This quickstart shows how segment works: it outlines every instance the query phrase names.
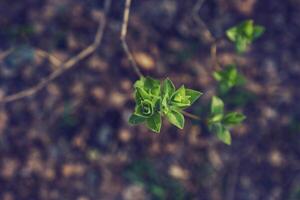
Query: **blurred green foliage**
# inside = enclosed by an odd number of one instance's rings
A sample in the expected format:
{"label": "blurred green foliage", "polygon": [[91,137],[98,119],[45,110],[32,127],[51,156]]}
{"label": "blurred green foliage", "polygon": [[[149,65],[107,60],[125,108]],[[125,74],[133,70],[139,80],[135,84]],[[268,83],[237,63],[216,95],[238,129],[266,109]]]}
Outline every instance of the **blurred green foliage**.
{"label": "blurred green foliage", "polygon": [[255,40],[261,36],[265,31],[265,28],[262,26],[258,25],[254,25],[254,24],[253,20],[247,20],[243,22],[233,27],[232,27],[226,31],[226,34],[230,41],[234,42],[235,44],[236,50],[238,53],[242,53],[246,51],[249,44],[250,44]]}
{"label": "blurred green foliage", "polygon": [[183,200],[188,199],[189,195],[178,181],[172,178],[168,174],[164,174],[156,169],[152,162],[148,160],[144,159],[136,161],[129,166],[123,175],[129,181],[135,184],[141,185],[151,195],[151,199],[158,200],[163,200],[167,199],[174,200]]}

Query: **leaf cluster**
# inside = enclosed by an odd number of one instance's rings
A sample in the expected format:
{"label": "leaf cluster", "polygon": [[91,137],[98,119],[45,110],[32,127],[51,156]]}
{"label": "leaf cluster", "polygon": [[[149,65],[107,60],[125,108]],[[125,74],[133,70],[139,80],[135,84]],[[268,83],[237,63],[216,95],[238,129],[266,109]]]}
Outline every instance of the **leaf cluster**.
{"label": "leaf cluster", "polygon": [[235,86],[243,86],[246,81],[245,77],[240,73],[238,71],[236,65],[234,65],[232,64],[225,67],[223,70],[219,71],[215,71],[213,74],[214,79],[217,81],[218,81],[218,91],[220,94],[224,94],[228,92],[229,90]]}
{"label": "leaf cluster", "polygon": [[236,49],[238,53],[242,53],[245,52],[249,44],[250,44],[255,40],[261,36],[265,31],[265,28],[262,26],[258,25],[254,25],[254,24],[253,20],[247,20],[235,26],[230,28],[226,31],[226,34],[230,41],[234,42],[235,44]]}
{"label": "leaf cluster", "polygon": [[223,101],[219,98],[215,96],[212,97],[212,98],[210,110],[210,116],[208,120],[208,124],[209,130],[215,134],[220,140],[229,145],[231,144],[231,135],[229,129],[233,126],[240,124],[246,118],[242,113],[234,112],[225,113],[224,110],[224,105]]}
{"label": "leaf cluster", "polygon": [[149,77],[143,77],[134,84],[135,94],[135,100],[136,104],[134,113],[130,116],[129,121],[130,125],[135,125],[145,123],[148,128],[153,131],[158,133],[160,131],[162,123],[162,117],[166,117],[169,122],[175,126],[181,129],[184,127],[185,120],[182,111],[192,105],[202,94],[202,93],[195,90],[189,89],[182,85],[180,88],[176,89],[174,85],[170,79],[166,78],[161,85],[159,81]]}

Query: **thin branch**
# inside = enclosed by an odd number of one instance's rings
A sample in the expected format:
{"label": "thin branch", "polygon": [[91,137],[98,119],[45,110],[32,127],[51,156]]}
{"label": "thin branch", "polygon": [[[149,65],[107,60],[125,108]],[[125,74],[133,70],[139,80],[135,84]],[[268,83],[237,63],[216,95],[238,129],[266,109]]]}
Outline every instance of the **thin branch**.
{"label": "thin branch", "polygon": [[53,55],[41,49],[35,49],[36,56],[37,54],[39,57],[46,58],[50,61],[51,64],[57,67],[60,67],[62,65],[62,61]]}
{"label": "thin branch", "polygon": [[13,48],[11,48],[5,51],[0,54],[0,61],[1,61],[6,58],[9,54],[13,52]]}
{"label": "thin branch", "polygon": [[185,111],[181,111],[182,114],[192,119],[196,120],[201,121],[201,118],[197,116],[192,114]]}
{"label": "thin branch", "polygon": [[218,41],[213,35],[209,29],[206,24],[199,16],[199,12],[205,0],[198,0],[195,5],[193,9],[192,15],[199,28],[202,32],[204,39],[208,41],[210,44],[210,51],[211,59],[213,63],[215,68],[220,69],[221,69],[221,65],[218,59],[217,54],[217,47]]}
{"label": "thin branch", "polygon": [[123,49],[125,52],[127,56],[129,61],[130,61],[133,68],[135,72],[139,77],[143,77],[143,75],[138,67],[136,62],[130,50],[126,41],[127,30],[129,18],[130,10],[131,0],[126,0],[125,5],[124,13],[123,18],[121,33],[120,39],[121,39]]}
{"label": "thin branch", "polygon": [[[66,71],[74,66],[80,61],[84,59],[91,54],[98,48],[101,43],[106,25],[106,21],[107,14],[109,10],[111,2],[111,0],[106,0],[105,2],[104,11],[104,15],[100,16],[99,23],[96,35],[93,43],[83,50],[80,53],[61,64],[60,68],[51,73],[50,75],[41,81],[36,85],[28,89],[26,89],[20,92],[7,96],[0,99],[0,103],[6,103],[10,102],[27,97],[29,97],[35,94],[45,87],[53,80],[61,75]],[[45,56],[49,56],[49,58],[52,58],[52,61],[55,60],[56,64],[60,61],[47,53],[45,51],[39,50],[38,51],[39,54]]]}

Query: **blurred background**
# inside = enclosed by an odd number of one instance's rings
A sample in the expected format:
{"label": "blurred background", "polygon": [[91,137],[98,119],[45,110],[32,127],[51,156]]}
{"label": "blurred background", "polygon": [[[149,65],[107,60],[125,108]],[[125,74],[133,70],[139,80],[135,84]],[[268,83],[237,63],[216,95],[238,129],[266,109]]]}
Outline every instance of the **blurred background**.
{"label": "blurred background", "polygon": [[[179,130],[165,122],[160,134],[151,133],[143,126],[130,127],[126,121],[134,108],[133,85],[137,78],[122,48],[119,37],[125,1],[113,0],[108,16],[108,22],[102,43],[96,52],[51,83],[44,89],[32,97],[0,105],[0,200],[103,200],[184,199],[215,200],[300,200],[300,94],[299,90],[300,80],[300,0],[275,1],[271,0],[206,0],[198,14],[216,38],[224,38],[218,45],[218,57],[223,66],[235,62],[248,80],[244,89],[233,91],[225,100],[228,110],[239,110],[247,115],[247,121],[232,131],[233,141],[231,147],[221,143],[198,122],[187,119],[184,130]],[[104,5],[104,0],[0,0],[0,53],[10,48],[16,49],[0,62],[0,96],[13,93],[35,85],[56,69],[49,61],[36,55],[35,48],[40,48],[63,60],[75,55],[92,42],[97,28],[98,18]],[[144,74],[153,76],[161,80],[168,76],[172,79],[177,87],[182,84],[206,93],[188,112],[200,115],[206,109],[211,96],[215,93],[216,83],[211,76],[213,70],[209,52],[210,46],[203,36],[203,29],[196,24],[191,12],[197,1],[191,0],[133,0],[128,31],[127,40],[137,62]],[[251,46],[245,55],[237,55],[232,44],[225,39],[225,30],[246,19],[254,19],[255,23],[265,26],[266,33]]]}

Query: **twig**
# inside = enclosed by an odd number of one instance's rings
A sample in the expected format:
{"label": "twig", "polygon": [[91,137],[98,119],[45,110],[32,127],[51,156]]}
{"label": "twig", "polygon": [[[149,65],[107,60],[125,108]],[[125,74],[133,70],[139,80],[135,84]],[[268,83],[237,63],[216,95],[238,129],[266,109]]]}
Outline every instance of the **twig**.
{"label": "twig", "polygon": [[181,111],[182,114],[192,119],[196,120],[201,121],[201,118],[197,116],[192,114],[185,111]]}
{"label": "twig", "polygon": [[210,51],[211,59],[214,65],[214,68],[219,69],[221,69],[221,65],[219,61],[218,62],[217,51],[217,45],[218,41],[213,35],[209,29],[206,24],[199,16],[199,14],[198,14],[205,0],[198,0],[195,5],[193,9],[192,15],[195,21],[199,27],[203,34],[204,39],[208,41],[210,44]]}
{"label": "twig", "polygon": [[44,58],[48,58],[48,59],[52,65],[57,66],[55,67],[60,67],[62,65],[62,61],[56,57],[49,53],[41,49],[35,49],[35,53],[39,56]]}
{"label": "twig", "polygon": [[[83,50],[80,53],[61,64],[61,67],[53,72],[47,77],[36,85],[28,89],[26,89],[20,92],[7,96],[0,99],[0,103],[6,103],[10,102],[27,97],[29,97],[35,94],[48,85],[49,81],[50,82],[61,75],[67,70],[71,68],[77,64],[77,63],[85,58],[95,51],[99,46],[101,43],[106,25],[106,21],[107,14],[109,10],[111,2],[111,0],[106,0],[105,2],[104,11],[104,15],[100,16],[99,23],[96,35],[93,43]],[[41,50],[39,50],[40,55],[50,55]],[[51,56],[53,62],[54,59],[57,64],[60,60],[53,58],[55,57]]]}
{"label": "twig", "polygon": [[121,33],[120,39],[121,39],[122,46],[127,56],[129,61],[130,61],[133,68],[135,72],[139,77],[143,77],[143,75],[138,67],[136,62],[130,50],[126,41],[127,30],[129,18],[130,10],[131,0],[126,0],[125,5],[124,13],[123,18]]}
{"label": "twig", "polygon": [[0,54],[0,61],[1,61],[6,58],[9,54],[13,52],[13,48],[11,48],[5,51]]}

